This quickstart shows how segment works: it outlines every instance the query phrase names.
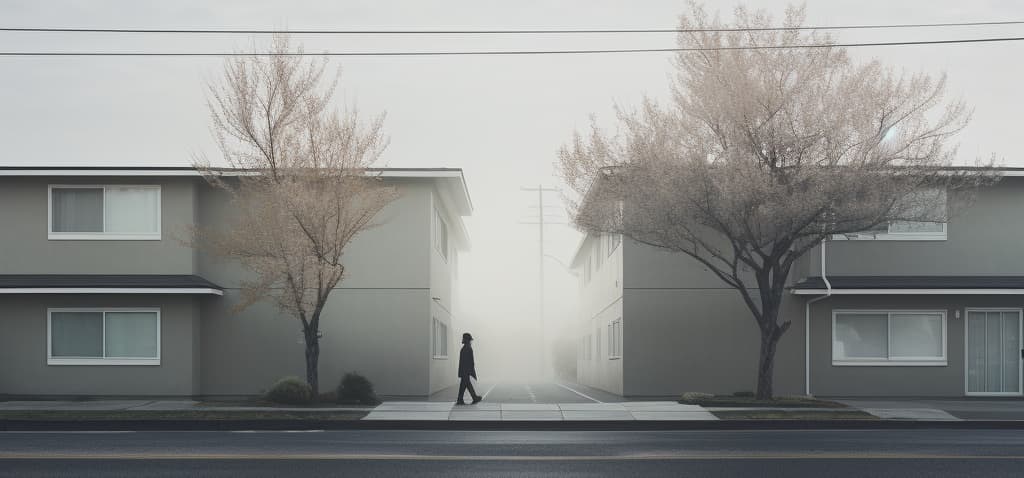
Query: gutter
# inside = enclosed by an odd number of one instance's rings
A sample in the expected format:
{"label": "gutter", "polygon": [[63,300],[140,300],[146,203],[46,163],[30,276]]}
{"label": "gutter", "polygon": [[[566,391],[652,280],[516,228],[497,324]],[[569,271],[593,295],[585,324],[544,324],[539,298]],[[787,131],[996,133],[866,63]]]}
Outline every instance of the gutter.
{"label": "gutter", "polygon": [[832,288],[826,274],[826,239],[822,239],[820,247],[821,255],[820,262],[821,276],[826,288],[825,295],[807,300],[805,304],[805,396],[811,396],[810,385],[810,312],[811,304],[825,299],[831,296],[832,292]]}

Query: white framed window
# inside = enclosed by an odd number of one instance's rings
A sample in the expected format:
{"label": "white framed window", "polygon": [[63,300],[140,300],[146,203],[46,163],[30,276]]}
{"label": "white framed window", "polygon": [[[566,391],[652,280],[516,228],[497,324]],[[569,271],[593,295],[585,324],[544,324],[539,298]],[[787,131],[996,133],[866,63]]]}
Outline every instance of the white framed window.
{"label": "white framed window", "polygon": [[611,322],[608,326],[608,343],[609,359],[613,360],[622,358],[622,318],[620,317]]}
{"label": "white framed window", "polygon": [[[871,230],[854,233],[834,235],[833,240],[909,240],[916,241],[947,240],[947,222],[893,221],[884,223]],[[925,216],[946,217],[947,213],[947,197],[945,189],[937,188],[929,188],[912,195],[907,200],[912,202],[911,209]]]}
{"label": "white framed window", "polygon": [[48,240],[161,240],[161,187],[157,185],[49,185],[48,190]]}
{"label": "white framed window", "polygon": [[432,357],[435,359],[448,359],[448,329],[447,324],[433,317],[432,326]]}
{"label": "white framed window", "polygon": [[156,308],[52,308],[47,310],[47,365],[160,365],[160,311]]}
{"label": "white framed window", "polygon": [[435,207],[434,210],[434,243],[435,247],[445,260],[447,261],[449,255],[448,236],[448,228],[447,224],[443,218],[439,209]]}
{"label": "white framed window", "polygon": [[832,364],[838,366],[947,366],[947,324],[945,311],[867,310],[838,310],[833,312],[832,325]]}

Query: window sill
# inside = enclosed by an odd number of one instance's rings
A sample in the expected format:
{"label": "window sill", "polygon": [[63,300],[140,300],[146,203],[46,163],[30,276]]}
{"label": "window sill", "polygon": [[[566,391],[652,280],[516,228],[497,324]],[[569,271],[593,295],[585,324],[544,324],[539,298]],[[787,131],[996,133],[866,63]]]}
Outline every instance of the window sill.
{"label": "window sill", "polygon": [[157,241],[161,240],[161,233],[149,234],[117,234],[95,233],[48,233],[48,240],[98,240],[121,241],[137,240],[146,241]]}
{"label": "window sill", "polygon": [[620,356],[613,356],[608,358],[610,360],[621,360],[622,357]]}
{"label": "window sill", "polygon": [[156,366],[160,365],[160,358],[155,358],[151,359],[147,358],[138,359],[126,358],[119,359],[89,358],[48,358],[47,365],[56,365],[60,366],[67,365],[108,365],[125,366],[123,365],[135,366],[139,365],[146,366]]}
{"label": "window sill", "polygon": [[909,367],[919,366],[942,367],[947,366],[947,360],[938,360],[902,361],[896,360],[886,361],[882,360],[878,361],[837,360],[832,360],[832,366],[869,366],[873,367],[882,366],[911,366]]}
{"label": "window sill", "polygon": [[447,356],[432,356],[432,359],[435,360],[448,360],[449,357]]}

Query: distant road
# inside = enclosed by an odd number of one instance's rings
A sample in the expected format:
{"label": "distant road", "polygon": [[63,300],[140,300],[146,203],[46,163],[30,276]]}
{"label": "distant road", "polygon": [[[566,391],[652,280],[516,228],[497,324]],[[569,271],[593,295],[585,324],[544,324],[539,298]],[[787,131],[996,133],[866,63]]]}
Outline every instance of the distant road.
{"label": "distant road", "polygon": [[208,476],[212,477],[331,476],[385,477],[400,476],[460,477],[465,476],[620,476],[895,477],[980,477],[1021,476],[1024,469],[1024,433],[1012,430],[806,430],[798,431],[658,431],[636,432],[592,431],[336,431],[291,432],[129,432],[79,433],[57,432],[0,432],[0,477],[141,477]]}

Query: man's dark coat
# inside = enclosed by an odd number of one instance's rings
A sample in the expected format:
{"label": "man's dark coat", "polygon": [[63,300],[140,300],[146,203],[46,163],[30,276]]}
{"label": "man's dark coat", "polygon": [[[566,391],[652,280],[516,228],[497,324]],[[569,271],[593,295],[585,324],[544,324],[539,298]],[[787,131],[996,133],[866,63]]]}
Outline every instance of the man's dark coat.
{"label": "man's dark coat", "polygon": [[469,377],[477,378],[475,370],[475,365],[473,351],[470,344],[466,343],[463,346],[460,352],[458,375],[460,378]]}

